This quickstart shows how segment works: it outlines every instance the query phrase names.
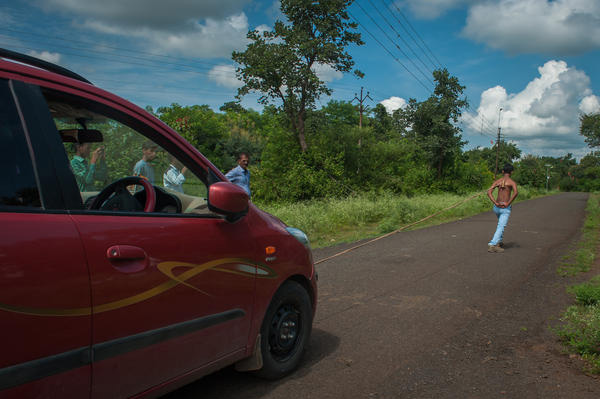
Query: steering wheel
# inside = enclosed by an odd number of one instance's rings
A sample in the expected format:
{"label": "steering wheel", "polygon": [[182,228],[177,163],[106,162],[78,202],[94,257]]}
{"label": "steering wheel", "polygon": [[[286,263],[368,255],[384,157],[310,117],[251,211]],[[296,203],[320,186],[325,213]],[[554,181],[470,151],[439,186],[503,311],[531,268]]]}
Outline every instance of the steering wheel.
{"label": "steering wheel", "polygon": [[[144,188],[146,195],[143,212],[153,212],[156,204],[156,193],[153,186],[147,179],[136,176],[129,176],[118,180],[105,187],[94,199],[91,204],[89,209],[94,210],[104,209],[111,210],[128,210],[127,207],[139,208],[139,203],[128,191],[127,186],[134,185],[140,185]],[[115,196],[108,198],[115,192]]]}

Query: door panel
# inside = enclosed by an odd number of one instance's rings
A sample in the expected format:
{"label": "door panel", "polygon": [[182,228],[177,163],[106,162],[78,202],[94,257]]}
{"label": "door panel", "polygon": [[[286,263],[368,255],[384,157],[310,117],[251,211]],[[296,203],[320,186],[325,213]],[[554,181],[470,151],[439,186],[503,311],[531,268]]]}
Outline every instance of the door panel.
{"label": "door panel", "polygon": [[3,398],[42,397],[89,397],[91,369],[90,364],[91,312],[89,277],[80,238],[69,215],[56,215],[33,213],[4,213],[0,214],[0,321],[2,327],[0,331],[0,389],[8,389],[0,394]]}
{"label": "door panel", "polygon": [[[117,398],[132,395],[246,347],[251,318],[255,283],[255,267],[249,259],[253,258],[254,252],[248,225],[244,220],[232,224],[218,218],[112,215],[96,213],[74,216],[81,234],[90,264],[94,317],[94,371],[93,396]],[[116,255],[116,248],[123,253]]]}

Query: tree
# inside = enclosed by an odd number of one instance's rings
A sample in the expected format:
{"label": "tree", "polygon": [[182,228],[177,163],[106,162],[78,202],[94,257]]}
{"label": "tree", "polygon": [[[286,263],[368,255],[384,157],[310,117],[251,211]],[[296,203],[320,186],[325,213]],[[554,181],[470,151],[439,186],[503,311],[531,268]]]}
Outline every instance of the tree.
{"label": "tree", "polygon": [[[495,173],[496,167],[496,149],[493,147],[478,148],[467,151],[465,155],[468,160],[472,162],[478,162],[479,160],[483,160],[488,168],[493,173]],[[500,169],[505,163],[512,163],[521,157],[521,150],[513,143],[508,143],[502,139],[500,143],[498,159],[498,164]]]}
{"label": "tree", "polygon": [[417,103],[413,100],[409,101],[407,111],[412,112],[412,129],[417,139],[426,150],[431,164],[437,171],[438,180],[443,176],[444,167],[452,165],[456,157],[461,154],[461,146],[467,143],[461,140],[461,129],[455,125],[461,115],[461,108],[468,106],[467,98],[460,98],[465,87],[459,84],[458,78],[450,76],[446,68],[442,70],[434,70],[433,75],[436,85],[434,92],[427,100],[421,103]]}
{"label": "tree", "polygon": [[[350,72],[355,63],[345,49],[350,44],[363,45],[360,33],[350,31],[357,28],[357,24],[349,22],[347,10],[354,0],[281,0],[281,10],[289,22],[289,26],[279,20],[275,22],[273,31],[265,31],[261,33],[255,30],[249,31],[247,36],[251,41],[245,52],[233,52],[232,59],[239,64],[236,70],[237,76],[244,82],[244,86],[238,89],[238,99],[254,90],[263,94],[259,99],[260,103],[267,104],[279,101],[297,138],[302,152],[306,151],[308,147],[305,136],[305,121],[307,109],[314,109],[315,101],[323,94],[329,95],[333,92],[316,74],[315,69],[324,66],[340,72]],[[362,72],[355,70],[355,75],[362,77]]]}
{"label": "tree", "polygon": [[585,142],[592,148],[600,146],[600,112],[595,114],[584,114],[580,116],[580,134],[586,137]]}

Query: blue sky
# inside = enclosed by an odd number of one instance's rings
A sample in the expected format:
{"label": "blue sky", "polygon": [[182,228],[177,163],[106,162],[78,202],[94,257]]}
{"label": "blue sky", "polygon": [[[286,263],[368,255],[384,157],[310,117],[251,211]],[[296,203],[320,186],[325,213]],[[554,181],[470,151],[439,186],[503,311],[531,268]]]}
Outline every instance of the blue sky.
{"label": "blue sky", "polygon": [[[410,98],[425,100],[433,90],[431,71],[443,66],[466,87],[465,93],[470,103],[460,124],[467,147],[490,146],[500,124],[503,137],[519,146],[525,154],[561,156],[569,152],[579,158],[589,151],[578,131],[580,113],[600,112],[600,2],[596,0],[356,0],[350,8],[351,17],[357,19],[365,46],[348,48],[359,69],[366,74],[364,79],[338,73],[322,65],[317,73],[335,90],[331,98],[321,98],[318,108],[332,99],[351,101],[363,86],[371,98],[364,103],[372,107],[381,102],[391,111],[403,105]],[[71,69],[100,86],[142,106],[154,106],[207,104],[216,111],[223,103],[233,100],[238,86],[230,56],[232,51],[243,51],[247,43],[246,34],[249,29],[270,29],[280,14],[278,1],[222,0],[7,0],[0,5],[0,47],[41,57]],[[243,100],[243,106],[260,110],[254,95]]]}

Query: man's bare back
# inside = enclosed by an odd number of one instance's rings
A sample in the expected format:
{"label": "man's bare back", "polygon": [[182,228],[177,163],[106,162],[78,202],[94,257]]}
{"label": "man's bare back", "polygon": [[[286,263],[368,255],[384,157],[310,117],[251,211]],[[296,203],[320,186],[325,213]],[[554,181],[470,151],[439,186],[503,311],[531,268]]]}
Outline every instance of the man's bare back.
{"label": "man's bare back", "polygon": [[[502,178],[496,180],[488,190],[487,193],[490,200],[497,206],[501,208],[505,208],[511,205],[513,201],[518,195],[517,184],[511,178],[509,173],[505,173]],[[498,192],[495,200],[493,196],[493,191],[498,187]]]}

